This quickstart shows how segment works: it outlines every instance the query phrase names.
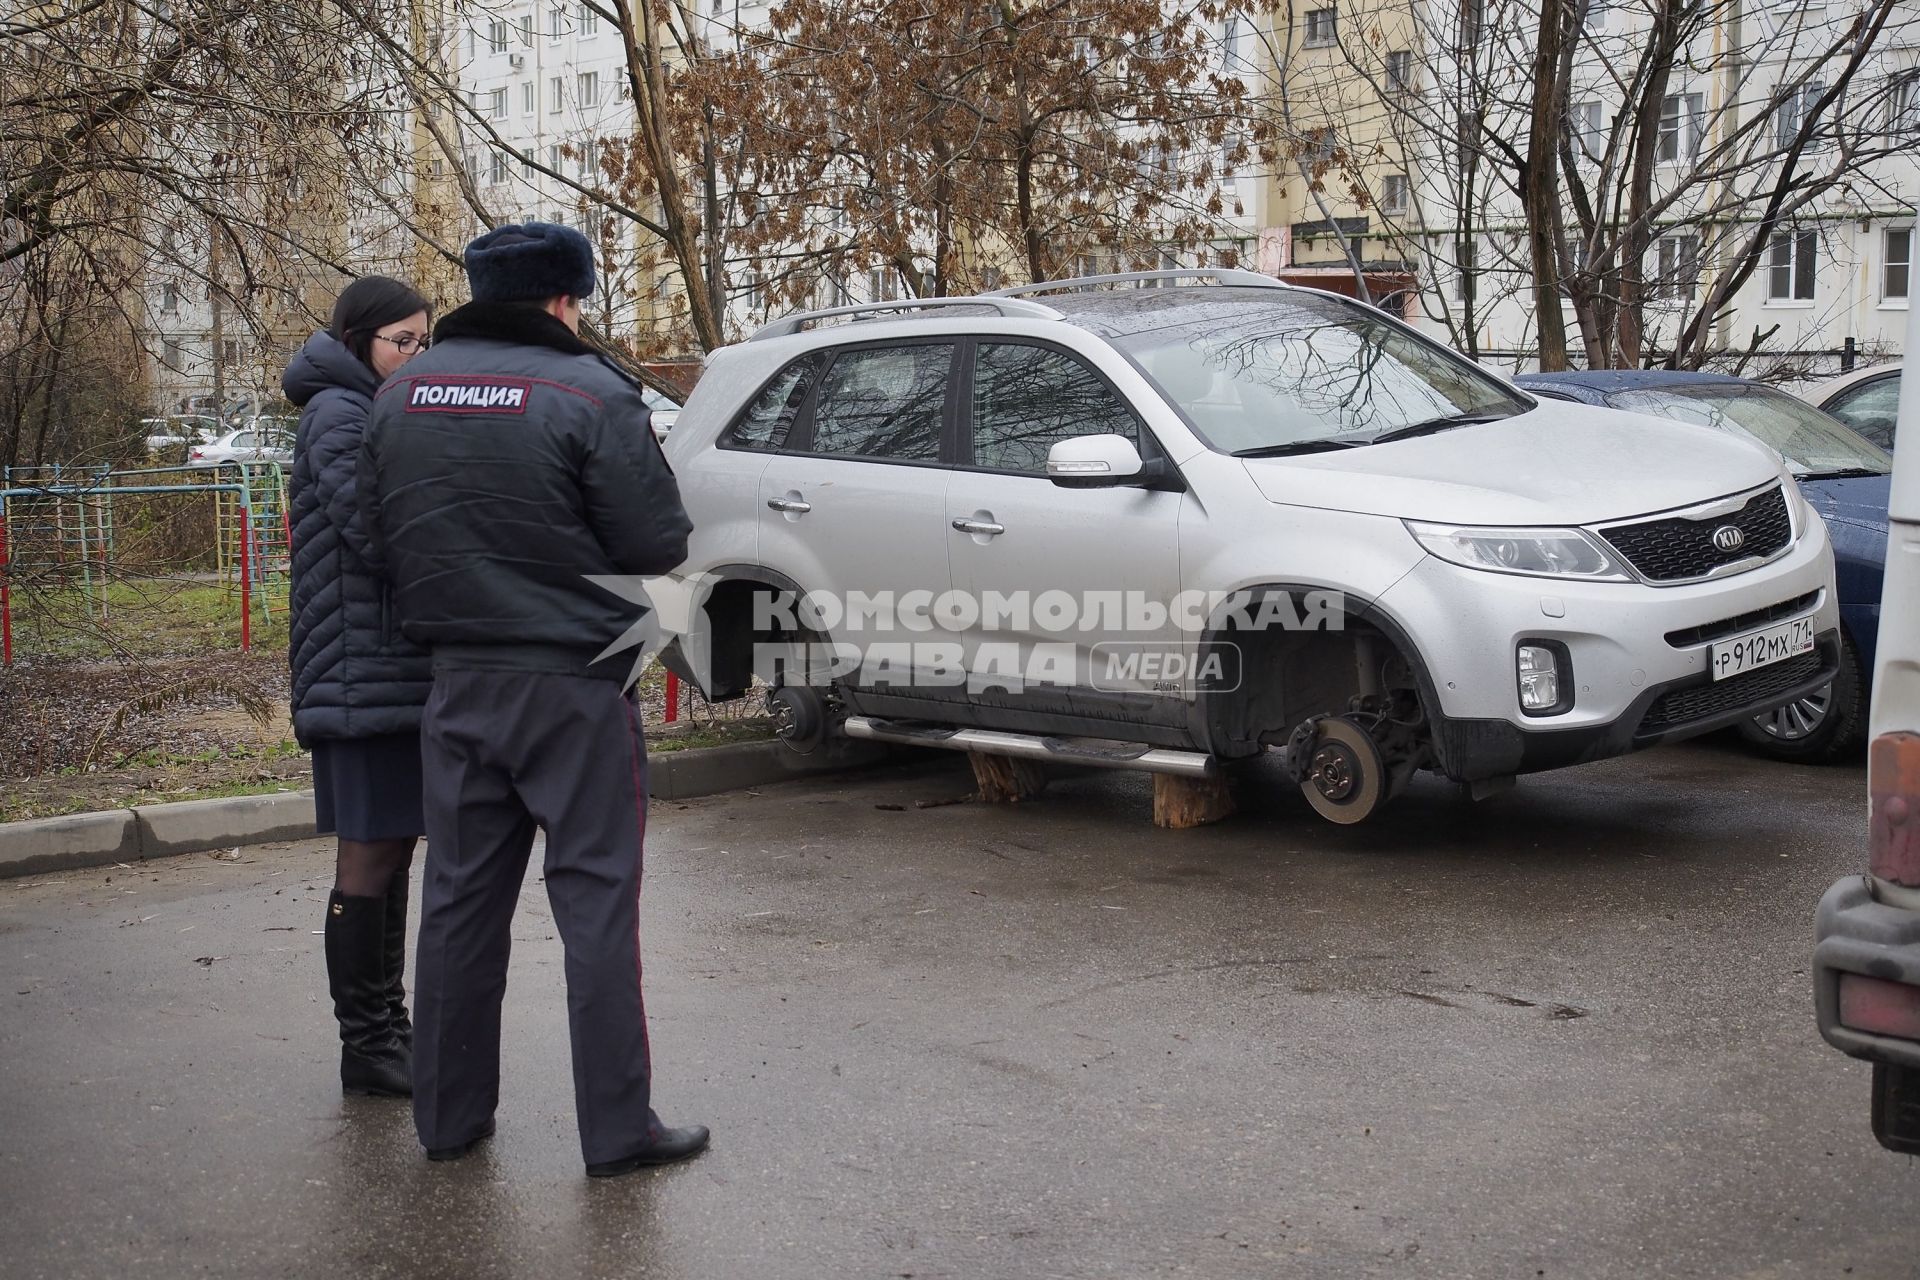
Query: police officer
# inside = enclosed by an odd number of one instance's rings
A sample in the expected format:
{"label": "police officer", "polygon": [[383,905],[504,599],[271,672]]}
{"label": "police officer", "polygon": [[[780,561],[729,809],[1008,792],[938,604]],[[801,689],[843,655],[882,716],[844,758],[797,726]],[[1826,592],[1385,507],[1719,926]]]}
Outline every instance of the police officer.
{"label": "police officer", "polygon": [[709,1141],[706,1127],[666,1128],[650,1107],[650,1057],[641,986],[638,911],[646,805],[644,742],[622,659],[592,660],[634,621],[629,605],[586,580],[588,575],[661,575],[684,560],[690,526],[673,477],[653,436],[639,386],[578,336],[581,302],[594,289],[593,252],[584,236],[563,226],[535,222],[497,228],[470,243],[464,255],[474,300],[438,323],[432,346],[379,391],[360,463],[372,541],[389,577],[402,634],[432,651],[434,682],[421,725],[427,847],[415,981],[414,1104],[417,1133],[431,1160],[458,1159],[495,1131],[501,1021],[513,914],[537,826],[546,833],[545,885],[564,946],[578,1123],[588,1175],[611,1176],[696,1155]]}

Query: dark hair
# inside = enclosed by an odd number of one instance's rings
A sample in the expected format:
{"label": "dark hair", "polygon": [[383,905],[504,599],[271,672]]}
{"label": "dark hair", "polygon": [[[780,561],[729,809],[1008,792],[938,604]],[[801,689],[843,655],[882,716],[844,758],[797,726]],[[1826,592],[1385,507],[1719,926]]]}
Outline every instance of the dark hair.
{"label": "dark hair", "polygon": [[426,299],[404,282],[383,276],[369,276],[355,280],[342,291],[334,306],[329,332],[357,358],[371,367],[371,345],[375,332],[384,326],[431,309]]}

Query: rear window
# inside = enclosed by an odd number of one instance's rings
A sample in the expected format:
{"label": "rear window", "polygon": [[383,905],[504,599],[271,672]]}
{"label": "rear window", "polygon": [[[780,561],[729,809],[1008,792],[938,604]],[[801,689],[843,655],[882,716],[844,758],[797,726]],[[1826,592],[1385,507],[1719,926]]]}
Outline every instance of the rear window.
{"label": "rear window", "polygon": [[751,403],[723,440],[723,446],[745,449],[778,451],[785,448],[796,419],[825,359],[822,353],[813,353],[796,360],[781,371]]}

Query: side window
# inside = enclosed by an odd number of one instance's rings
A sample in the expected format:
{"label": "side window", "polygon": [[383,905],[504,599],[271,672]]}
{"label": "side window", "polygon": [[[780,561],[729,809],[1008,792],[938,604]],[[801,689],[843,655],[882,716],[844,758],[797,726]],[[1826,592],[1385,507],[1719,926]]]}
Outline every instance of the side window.
{"label": "side window", "polygon": [[1140,429],[1136,416],[1088,366],[1068,353],[1028,344],[981,343],[974,362],[972,426],[974,464],[982,467],[1044,475],[1049,448],[1063,439],[1096,434],[1118,434],[1140,445]]}
{"label": "side window", "polygon": [[939,458],[941,430],[953,345],[944,343],[842,351],[835,358],[823,380],[813,416],[812,446],[815,453],[894,459],[935,461]]}
{"label": "side window", "polygon": [[232,447],[239,449],[250,449],[256,447],[256,436],[250,432],[242,432],[234,437]]}
{"label": "side window", "polygon": [[778,450],[784,447],[796,417],[824,362],[823,357],[817,353],[797,360],[782,370],[749,406],[739,421],[730,429],[723,443],[732,447],[757,450]]}
{"label": "side window", "polygon": [[1846,393],[1830,407],[1829,412],[1881,447],[1891,449],[1893,445],[1900,378],[1896,376],[1871,381]]}

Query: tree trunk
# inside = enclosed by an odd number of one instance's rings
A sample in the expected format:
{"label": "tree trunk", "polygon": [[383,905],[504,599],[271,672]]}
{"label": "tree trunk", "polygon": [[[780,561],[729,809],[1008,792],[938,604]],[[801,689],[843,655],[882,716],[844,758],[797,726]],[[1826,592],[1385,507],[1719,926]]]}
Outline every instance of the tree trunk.
{"label": "tree trunk", "polygon": [[1560,297],[1559,230],[1562,222],[1558,162],[1568,94],[1561,73],[1566,0],[1542,0],[1533,73],[1533,97],[1526,166],[1521,176],[1527,220],[1541,371],[1554,372],[1567,369],[1566,330]]}

